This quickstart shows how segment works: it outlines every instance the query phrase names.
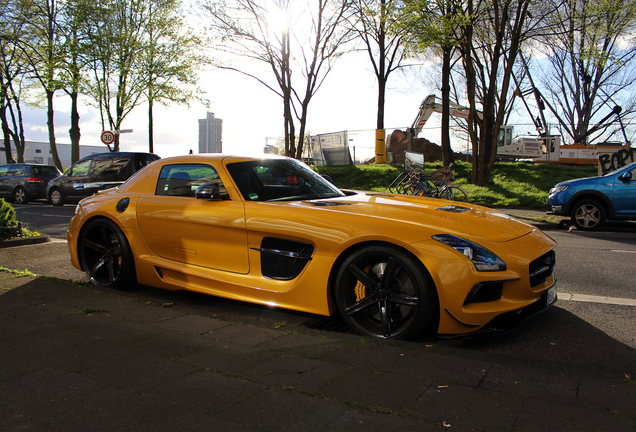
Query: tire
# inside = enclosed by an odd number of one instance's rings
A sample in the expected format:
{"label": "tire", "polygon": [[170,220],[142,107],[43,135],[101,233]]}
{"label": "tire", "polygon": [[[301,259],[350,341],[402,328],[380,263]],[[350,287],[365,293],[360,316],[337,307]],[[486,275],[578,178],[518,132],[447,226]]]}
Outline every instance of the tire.
{"label": "tire", "polygon": [[572,222],[578,228],[576,229],[591,231],[600,229],[606,221],[606,213],[604,207],[597,201],[590,199],[585,199],[577,202],[573,207],[570,214]]}
{"label": "tire", "polygon": [[370,245],[357,250],[344,260],[337,274],[334,294],[339,313],[350,328],[366,336],[388,339],[409,339],[419,334],[431,323],[437,309],[436,293],[433,281],[420,262],[401,249],[387,245]]}
{"label": "tire", "polygon": [[446,185],[440,192],[440,198],[450,200],[452,201],[469,202],[468,196],[466,192],[459,186],[455,185]]}
{"label": "tire", "polygon": [[14,203],[19,204],[26,204],[28,203],[28,199],[27,192],[23,187],[18,187],[14,190],[13,199]]}
{"label": "tire", "polygon": [[64,204],[64,198],[62,193],[60,189],[58,188],[54,188],[50,191],[49,196],[49,200],[52,205],[57,206],[63,206]]}
{"label": "tire", "polygon": [[84,230],[78,242],[79,255],[84,271],[91,282],[98,286],[107,288],[122,289],[132,286],[136,284],[136,278],[133,254],[125,236],[119,227],[109,219],[102,218],[91,221]]}

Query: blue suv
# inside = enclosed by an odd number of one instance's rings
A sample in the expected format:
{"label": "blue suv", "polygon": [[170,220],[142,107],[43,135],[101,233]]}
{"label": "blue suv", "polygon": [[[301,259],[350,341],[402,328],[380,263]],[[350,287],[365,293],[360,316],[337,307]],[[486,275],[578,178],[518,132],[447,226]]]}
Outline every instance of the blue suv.
{"label": "blue suv", "polygon": [[569,216],[576,227],[582,230],[596,230],[601,228],[607,219],[622,220],[636,220],[636,161],[604,176],[577,179],[561,182],[551,189],[547,202],[548,206],[547,214]]}

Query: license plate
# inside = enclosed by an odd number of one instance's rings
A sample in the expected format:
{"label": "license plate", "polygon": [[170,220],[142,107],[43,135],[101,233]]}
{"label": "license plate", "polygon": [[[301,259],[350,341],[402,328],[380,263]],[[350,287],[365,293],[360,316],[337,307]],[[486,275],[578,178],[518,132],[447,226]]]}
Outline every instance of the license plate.
{"label": "license plate", "polygon": [[545,302],[546,307],[549,306],[554,303],[557,299],[557,293],[556,286],[553,286],[546,291],[545,295],[546,303]]}

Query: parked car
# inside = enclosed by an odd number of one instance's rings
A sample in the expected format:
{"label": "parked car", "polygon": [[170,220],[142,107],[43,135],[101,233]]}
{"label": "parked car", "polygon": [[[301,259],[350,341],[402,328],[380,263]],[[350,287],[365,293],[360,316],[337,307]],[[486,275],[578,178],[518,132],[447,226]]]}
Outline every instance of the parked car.
{"label": "parked car", "polygon": [[95,193],[96,191],[115,187],[120,185],[136,172],[152,162],[159,159],[157,155],[149,153],[115,152],[90,155],[81,159],[70,167],[64,174],[50,181],[47,187],[46,196],[53,205],[60,206],[67,202],[79,200]]}
{"label": "parked car", "polygon": [[46,190],[48,182],[61,174],[57,167],[50,165],[19,163],[14,163],[0,166],[0,197],[10,200],[18,204],[27,204],[30,200],[47,199]]}
{"label": "parked car", "polygon": [[615,171],[602,176],[570,180],[559,183],[551,190],[547,201],[549,214],[569,216],[576,227],[582,230],[599,230],[607,220],[636,220],[636,161]]}
{"label": "parked car", "polygon": [[194,155],[163,159],[152,164],[119,188],[102,191],[80,202],[69,225],[68,242],[72,263],[96,285],[124,289],[137,283],[170,290],[189,290],[221,297],[327,316],[338,313],[353,330],[368,336],[390,339],[409,339],[424,331],[449,335],[500,331],[516,327],[524,318],[549,306],[556,300],[554,241],[535,227],[484,207],[432,198],[373,192],[341,191],[298,160],[279,157],[233,157],[218,155]]}

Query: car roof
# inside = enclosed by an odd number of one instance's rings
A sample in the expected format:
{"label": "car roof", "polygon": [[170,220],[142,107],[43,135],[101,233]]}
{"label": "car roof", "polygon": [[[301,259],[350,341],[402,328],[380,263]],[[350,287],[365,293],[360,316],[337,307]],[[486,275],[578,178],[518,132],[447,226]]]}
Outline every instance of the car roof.
{"label": "car roof", "polygon": [[165,164],[186,163],[193,163],[207,161],[221,161],[225,163],[250,161],[265,160],[284,160],[289,158],[282,156],[270,154],[265,154],[256,156],[236,155],[217,153],[206,153],[202,154],[192,154],[179,156],[175,156],[161,159],[161,162]]}
{"label": "car roof", "polygon": [[4,164],[0,166],[0,167],[9,166],[7,167],[23,166],[27,166],[46,167],[51,167],[56,168],[55,165],[46,164],[30,163],[11,163],[7,164]]}
{"label": "car roof", "polygon": [[153,153],[143,152],[102,152],[104,153],[99,153],[88,155],[80,159],[80,161],[86,159],[104,156],[115,157],[132,157],[136,155],[147,155],[159,157],[159,156]]}

